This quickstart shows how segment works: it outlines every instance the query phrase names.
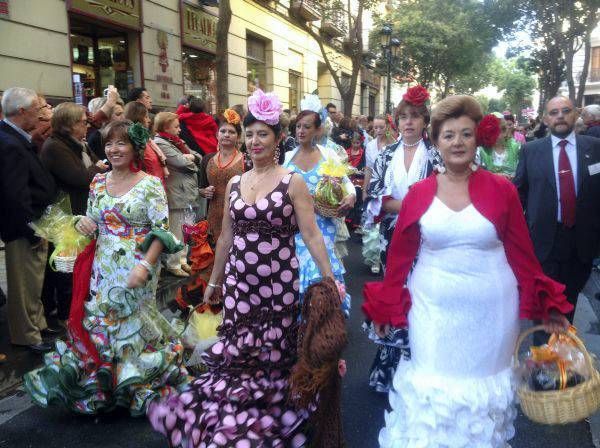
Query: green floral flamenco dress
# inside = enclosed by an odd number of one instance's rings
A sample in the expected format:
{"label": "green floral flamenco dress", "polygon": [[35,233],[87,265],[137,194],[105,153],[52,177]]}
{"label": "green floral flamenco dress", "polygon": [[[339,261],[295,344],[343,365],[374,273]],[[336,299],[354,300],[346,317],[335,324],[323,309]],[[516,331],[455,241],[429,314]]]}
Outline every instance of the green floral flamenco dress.
{"label": "green floral flamenco dress", "polygon": [[145,414],[147,404],[156,397],[165,396],[187,385],[188,375],[182,364],[183,348],[175,331],[156,308],[155,297],[160,271],[159,262],[150,273],[148,282],[142,287],[133,289],[126,288],[129,272],[142,258],[154,238],[158,238],[163,242],[165,253],[177,252],[182,246],[168,229],[168,210],[165,192],[159,179],[149,175],[142,178],[131,190],[119,197],[113,197],[106,191],[106,178],[111,174],[98,174],[92,182],[88,202],[87,215],[97,223],[99,233],[91,266],[91,279],[89,285],[89,298],[82,302],[79,337],[72,329],[72,309],[69,324],[69,337],[67,341],[57,340],[55,351],[45,355],[45,366],[24,375],[25,388],[36,404],[45,407],[56,404],[62,404],[72,411],[83,414],[93,414],[110,411],[118,407],[127,407],[134,416]]}

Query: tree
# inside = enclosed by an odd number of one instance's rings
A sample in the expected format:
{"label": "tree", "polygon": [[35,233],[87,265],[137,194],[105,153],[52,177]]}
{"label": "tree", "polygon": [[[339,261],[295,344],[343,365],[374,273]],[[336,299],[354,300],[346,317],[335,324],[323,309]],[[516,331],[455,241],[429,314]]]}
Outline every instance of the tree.
{"label": "tree", "polygon": [[[591,32],[597,26],[600,12],[600,5],[597,0],[506,0],[521,15],[521,19],[516,22],[515,31],[527,33],[531,38],[531,45],[522,49],[530,53],[531,65],[536,68],[539,78],[540,100],[540,107],[548,99],[557,94],[563,81],[567,82],[570,97],[577,105],[581,105],[588,73],[589,59],[591,50],[590,41]],[[578,75],[574,73],[573,61],[575,54],[584,48],[584,67],[579,76],[579,90],[576,92],[575,81]]]}
{"label": "tree", "polygon": [[[301,26],[318,44],[327,68],[331,75],[343,101],[345,116],[351,116],[361,67],[363,63],[363,35],[362,24],[364,11],[369,9],[375,4],[377,0],[347,0],[347,4],[343,4],[338,0],[326,0],[322,3],[323,11],[342,10],[342,20],[348,28],[348,32],[343,38],[342,44],[337,43],[327,35],[321,33],[309,22],[302,22]],[[341,65],[336,61],[340,53],[346,54],[350,58],[352,67],[349,80],[344,79],[341,72]],[[352,12],[355,5],[355,13]]]}
{"label": "tree", "polygon": [[521,110],[531,104],[531,97],[536,86],[530,67],[527,62],[522,59],[513,58],[508,60],[504,59],[496,59],[492,64],[491,73],[493,73],[492,83],[501,91],[503,91],[503,100],[513,112],[518,116]]}
{"label": "tree", "polygon": [[228,64],[228,37],[232,14],[230,0],[219,0],[219,19],[217,23],[216,36],[218,44],[216,47],[216,87],[217,95],[216,99],[217,105],[217,111],[221,112],[229,105],[228,88],[229,69]]}
{"label": "tree", "polygon": [[503,31],[516,19],[511,10],[506,10],[499,4],[503,2],[470,0],[457,0],[450,2],[443,0],[399,0],[397,8],[377,21],[375,29],[372,34],[371,43],[376,41],[384,22],[392,23],[394,37],[398,38],[402,44],[402,55],[396,65],[398,76],[411,76],[423,85],[437,87],[443,97],[449,93],[452,86],[472,93],[484,84],[485,63],[491,50],[502,36]]}

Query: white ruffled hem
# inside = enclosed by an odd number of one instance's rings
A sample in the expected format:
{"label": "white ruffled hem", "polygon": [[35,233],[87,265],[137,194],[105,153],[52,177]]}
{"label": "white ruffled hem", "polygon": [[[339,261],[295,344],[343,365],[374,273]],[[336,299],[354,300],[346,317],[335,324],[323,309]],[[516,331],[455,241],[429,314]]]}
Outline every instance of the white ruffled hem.
{"label": "white ruffled hem", "polygon": [[458,379],[421,374],[412,367],[412,362],[400,362],[394,378],[394,387],[389,396],[392,411],[385,415],[386,424],[379,434],[380,448],[503,448],[508,447],[507,441],[514,437],[515,432],[513,423],[516,416],[515,397],[516,385],[512,370],[509,368],[495,375],[482,378]]}

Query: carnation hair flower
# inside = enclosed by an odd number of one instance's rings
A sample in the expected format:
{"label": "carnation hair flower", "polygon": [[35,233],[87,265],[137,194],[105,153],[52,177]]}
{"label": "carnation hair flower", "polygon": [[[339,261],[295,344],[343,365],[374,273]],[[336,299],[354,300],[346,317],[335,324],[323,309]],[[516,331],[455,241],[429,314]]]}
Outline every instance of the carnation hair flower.
{"label": "carnation hair flower", "polygon": [[486,148],[492,148],[496,143],[501,133],[501,123],[499,118],[494,114],[488,114],[481,120],[476,129],[476,134],[477,144]]}
{"label": "carnation hair flower", "polygon": [[237,125],[241,122],[241,117],[239,115],[235,110],[231,109],[226,109],[223,113],[224,118],[227,122],[228,123],[232,125]]}
{"label": "carnation hair flower", "polygon": [[300,107],[301,111],[307,110],[318,113],[322,110],[322,105],[318,95],[312,94],[306,94],[303,100],[301,100]]}
{"label": "carnation hair flower", "polygon": [[256,89],[254,93],[248,98],[248,108],[250,112],[257,120],[262,121],[269,125],[274,126],[279,123],[279,118],[283,110],[282,103],[274,92],[265,93],[260,89]]}
{"label": "carnation hair flower", "polygon": [[430,97],[429,93],[426,88],[418,84],[418,85],[411,87],[407,91],[403,96],[403,100],[412,105],[418,107],[424,104],[428,104]]}

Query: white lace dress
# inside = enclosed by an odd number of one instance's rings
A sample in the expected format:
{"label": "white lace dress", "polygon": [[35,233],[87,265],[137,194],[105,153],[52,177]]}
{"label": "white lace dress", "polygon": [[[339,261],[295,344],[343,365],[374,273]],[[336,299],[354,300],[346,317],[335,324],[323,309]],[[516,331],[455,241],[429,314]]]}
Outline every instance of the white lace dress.
{"label": "white lace dress", "polygon": [[400,362],[394,378],[394,389],[389,393],[392,411],[386,414],[386,424],[379,436],[380,446],[387,448],[502,448],[514,435],[513,421],[516,415],[514,404],[515,384],[511,367],[512,352],[519,332],[517,281],[508,263],[502,243],[498,238],[494,225],[486,219],[471,205],[457,213],[436,198],[420,220],[422,241],[417,263],[408,281],[413,303],[408,316],[412,360]]}

